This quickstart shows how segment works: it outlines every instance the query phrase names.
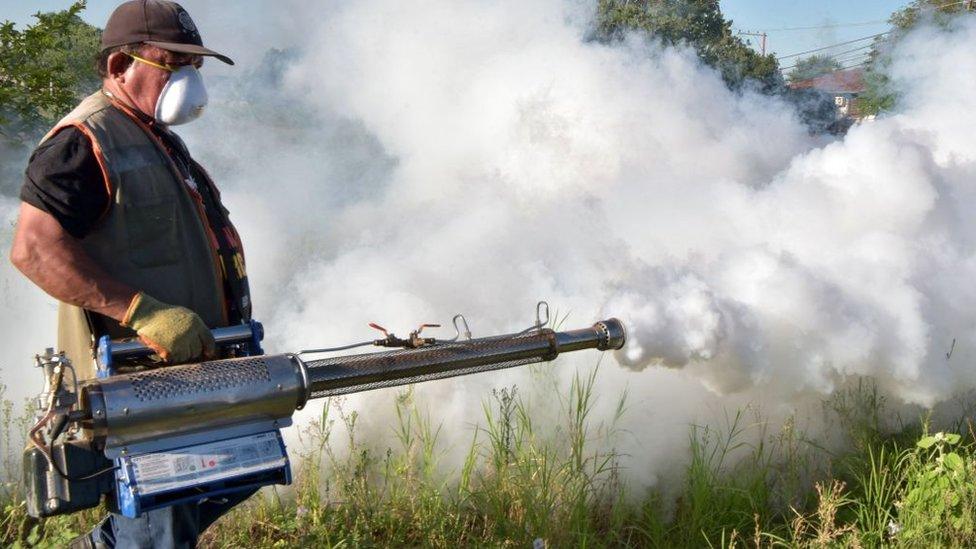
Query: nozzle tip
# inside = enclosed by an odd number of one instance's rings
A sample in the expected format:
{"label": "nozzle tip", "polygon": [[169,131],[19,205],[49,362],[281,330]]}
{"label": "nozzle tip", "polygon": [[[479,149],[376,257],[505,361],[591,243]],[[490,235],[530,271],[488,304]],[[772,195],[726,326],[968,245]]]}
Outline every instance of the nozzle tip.
{"label": "nozzle tip", "polygon": [[616,318],[611,318],[598,322],[595,326],[606,334],[606,338],[598,348],[601,350],[614,350],[621,349],[624,345],[626,341],[626,330],[622,322]]}

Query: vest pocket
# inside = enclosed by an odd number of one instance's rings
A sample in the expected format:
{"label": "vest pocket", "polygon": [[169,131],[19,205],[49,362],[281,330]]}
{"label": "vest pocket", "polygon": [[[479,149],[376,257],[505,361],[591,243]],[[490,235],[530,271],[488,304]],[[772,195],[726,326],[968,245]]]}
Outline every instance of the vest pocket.
{"label": "vest pocket", "polygon": [[173,198],[169,197],[136,204],[124,205],[129,257],[134,264],[145,267],[156,267],[176,263],[180,257],[176,204]]}

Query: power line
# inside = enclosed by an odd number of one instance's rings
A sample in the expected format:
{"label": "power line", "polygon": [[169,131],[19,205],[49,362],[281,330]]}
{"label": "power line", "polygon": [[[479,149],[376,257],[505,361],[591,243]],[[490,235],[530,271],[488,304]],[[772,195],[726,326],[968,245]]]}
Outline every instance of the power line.
{"label": "power line", "polygon": [[[738,31],[739,35],[762,37],[761,50],[764,56],[766,50],[767,32],[810,30],[833,28],[863,26],[884,23],[885,19],[861,22],[833,24],[804,27],[787,27],[775,29],[769,29],[758,31]],[[775,59],[778,61],[823,51],[876,38],[890,34],[898,30],[893,28],[886,31],[856,39],[782,56]],[[976,11],[976,0],[959,0],[934,6],[923,5],[922,9],[932,9],[936,10],[948,7],[965,4],[968,11]],[[834,59],[844,54],[874,47],[874,43],[829,55]],[[781,72],[795,67],[797,64],[780,68]]]}
{"label": "power line", "polygon": [[[835,53],[835,54],[824,56],[826,57],[834,59],[851,53],[858,52],[874,47],[870,44],[868,45],[859,47]],[[780,70],[786,70],[794,68],[799,65],[800,61],[797,61],[792,65],[780,68]],[[868,52],[863,52],[863,54],[870,55],[871,51],[866,51]]]}
{"label": "power line", "polygon": [[838,28],[865,26],[887,23],[887,20],[875,20],[873,21],[860,22],[854,23],[830,24],[817,26],[795,27],[787,27],[770,29],[766,29],[762,32],[776,32],[795,31],[814,30]]}
{"label": "power line", "polygon": [[[869,44],[867,45],[847,50],[824,56],[830,58],[835,58],[843,56],[851,53],[858,52],[872,48],[874,44]],[[799,62],[788,67],[784,67],[782,70],[795,67]],[[870,54],[870,52],[863,52],[866,54]]]}
{"label": "power line", "polygon": [[870,61],[869,56],[870,58],[870,53],[863,53],[851,57],[840,59],[835,58],[834,61],[842,64],[851,62],[856,61]]}
{"label": "power line", "polygon": [[864,62],[862,62],[850,65],[844,65],[837,69],[831,70],[817,76],[807,78],[803,78],[798,80],[791,80],[793,83],[802,82],[810,80],[814,80],[825,77],[829,75],[862,67],[868,64],[869,60]]}
{"label": "power line", "polygon": [[888,31],[844,42],[834,44],[814,49],[778,57],[777,60],[781,60],[804,55],[807,54],[831,49],[837,47],[856,43],[886,35],[891,33],[892,31]]}
{"label": "power line", "polygon": [[851,58],[865,56],[870,55],[873,53],[871,50],[865,51],[860,51],[864,49],[857,50],[853,50],[846,52],[842,52],[834,55],[824,56],[835,60],[839,60],[846,57]]}
{"label": "power line", "polygon": [[[842,60],[838,58],[844,55],[874,47],[874,43],[826,56],[842,65],[837,71],[848,70],[864,66],[872,62],[871,51],[863,52]],[[776,58],[777,61],[822,51],[845,45],[857,43],[869,39],[873,39],[890,34],[897,29],[892,29],[887,31],[849,41],[839,43]],[[776,29],[765,29],[763,33],[779,31],[796,30],[808,30],[849,26],[859,26],[879,23],[877,22],[869,22],[808,27],[799,27]],[[965,4],[968,11],[976,11],[976,0],[963,0],[932,6],[923,6],[922,9],[930,9],[937,10],[948,7]],[[779,68],[782,72],[799,66],[798,62],[793,65]],[[862,61],[858,61],[865,56],[869,57]],[[856,61],[854,65],[846,65]]]}
{"label": "power line", "polygon": [[[833,59],[842,65],[844,64],[858,59],[862,56],[861,55],[855,56],[848,59],[841,60]],[[784,71],[796,68],[800,65],[795,63],[794,65],[783,67],[779,70]],[[863,63],[870,63],[871,59],[866,59]],[[862,55],[870,55],[869,53]]]}
{"label": "power line", "polygon": [[870,63],[870,61],[865,61],[852,65],[844,66],[839,70],[848,70],[864,66]]}
{"label": "power line", "polygon": [[859,48],[857,49],[851,50],[830,55],[827,56],[835,59],[847,56],[852,56],[869,55],[875,52],[870,48]]}
{"label": "power line", "polygon": [[[777,61],[782,60],[831,49],[837,47],[856,43],[871,39],[877,38],[892,33],[896,29],[892,29],[884,32],[848,41],[783,56],[777,57]],[[973,0],[959,0],[934,6],[925,6],[925,8],[936,9],[940,9],[957,5],[975,6]],[[874,43],[829,55],[833,58],[848,53],[865,49],[872,48]],[[786,70],[797,67],[797,63],[790,66],[781,68],[780,70]]]}
{"label": "power line", "polygon": [[839,52],[827,55],[829,57],[838,57],[846,54],[860,51],[868,49],[873,48],[873,44],[870,44],[863,46],[846,50]]}

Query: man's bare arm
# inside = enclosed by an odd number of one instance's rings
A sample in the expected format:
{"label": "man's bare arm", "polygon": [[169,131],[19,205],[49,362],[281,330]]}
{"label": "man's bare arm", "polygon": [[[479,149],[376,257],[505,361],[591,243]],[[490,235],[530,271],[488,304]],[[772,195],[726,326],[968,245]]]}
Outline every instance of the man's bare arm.
{"label": "man's bare arm", "polygon": [[137,291],[114,279],[95,263],[80,245],[79,241],[65,231],[53,216],[27,203],[22,203],[10,256],[10,260],[24,275],[49,294],[57,299],[101,314],[122,322]]}

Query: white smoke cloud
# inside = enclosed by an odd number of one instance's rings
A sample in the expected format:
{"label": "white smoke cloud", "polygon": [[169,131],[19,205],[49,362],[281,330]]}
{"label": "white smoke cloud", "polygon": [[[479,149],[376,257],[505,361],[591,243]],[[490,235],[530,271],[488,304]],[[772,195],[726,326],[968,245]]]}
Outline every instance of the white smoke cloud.
{"label": "white smoke cloud", "polygon": [[[721,417],[723,408],[760,400],[774,416],[837,389],[851,376],[869,375],[902,401],[930,404],[976,385],[971,367],[976,298],[972,249],[976,146],[969,136],[976,120],[969,48],[976,36],[972,22],[949,34],[918,32],[895,51],[894,79],[905,91],[900,114],[856,127],[841,141],[811,138],[784,102],[750,92],[733,93],[689,51],[648,45],[636,38],[614,47],[586,41],[588,11],[560,0],[476,2],[367,0],[318,8],[294,5],[305,16],[297,54],[280,84],[242,66],[245,82],[216,86],[208,116],[181,132],[218,180],[247,247],[257,317],[266,323],[270,352],[370,339],[366,323],[374,320],[402,334],[421,322],[442,321],[464,311],[476,336],[520,329],[532,321],[532,304],[545,297],[577,327],[612,314],[626,321],[631,341],[599,370],[597,418],[611,418],[617,394],[630,390],[626,451],[636,476],[661,475],[686,446],[688,424]],[[532,384],[527,368],[426,384],[416,389],[451,442],[465,444],[489,387]],[[367,433],[388,438],[391,391],[352,396]],[[25,363],[21,328],[5,319],[3,365]],[[579,353],[559,360],[554,371],[560,377],[596,362],[596,355]],[[41,315],[31,332],[54,335],[52,316]],[[29,295],[9,267],[2,281]],[[252,91],[235,96],[229,90],[242,85]],[[552,396],[526,394],[541,404]]]}
{"label": "white smoke cloud", "polygon": [[57,310],[55,303],[33,287],[7,260],[20,201],[0,195],[0,250],[4,251],[0,265],[0,326],[2,347],[0,351],[0,385],[7,385],[5,397],[12,399],[19,404],[23,398],[39,393],[43,387],[43,380],[33,365],[32,356],[44,349],[54,345]]}
{"label": "white smoke cloud", "polygon": [[[813,143],[783,104],[757,94],[728,92],[714,73],[700,67],[689,52],[629,45],[610,47],[582,41],[583,29],[566,23],[565,4],[539,1],[509,17],[514,5],[424,4],[424,9],[379,1],[355,3],[335,12],[287,81],[317,109],[358,119],[397,162],[386,187],[365,206],[332,212],[343,228],[345,251],[302,276],[303,300],[374,302],[422,316],[451,305],[485,314],[512,310],[542,294],[590,319],[599,311],[623,315],[631,328],[632,343],[618,358],[629,367],[690,365],[714,389],[725,392],[770,384],[784,393],[829,392],[849,375],[876,375],[907,400],[931,404],[968,377],[945,362],[945,352],[954,337],[961,360],[972,341],[932,300],[965,310],[954,284],[932,284],[932,277],[958,270],[967,254],[955,244],[966,234],[947,226],[953,182],[945,180],[948,157],[937,149],[938,127],[910,101],[906,113],[854,129],[842,142]],[[903,44],[902,64],[924,68],[929,89],[943,89],[941,74],[959,80],[953,63],[927,64],[925,55],[951,58],[952,45],[964,56],[966,28],[936,46],[917,48],[918,39]],[[473,282],[490,289],[494,305],[469,301],[465,288]],[[285,323],[314,326],[315,309]],[[970,171],[955,154],[952,171]],[[941,103],[939,93],[920,104]],[[966,139],[952,145],[966,150]],[[970,100],[961,90],[956,101]]]}

